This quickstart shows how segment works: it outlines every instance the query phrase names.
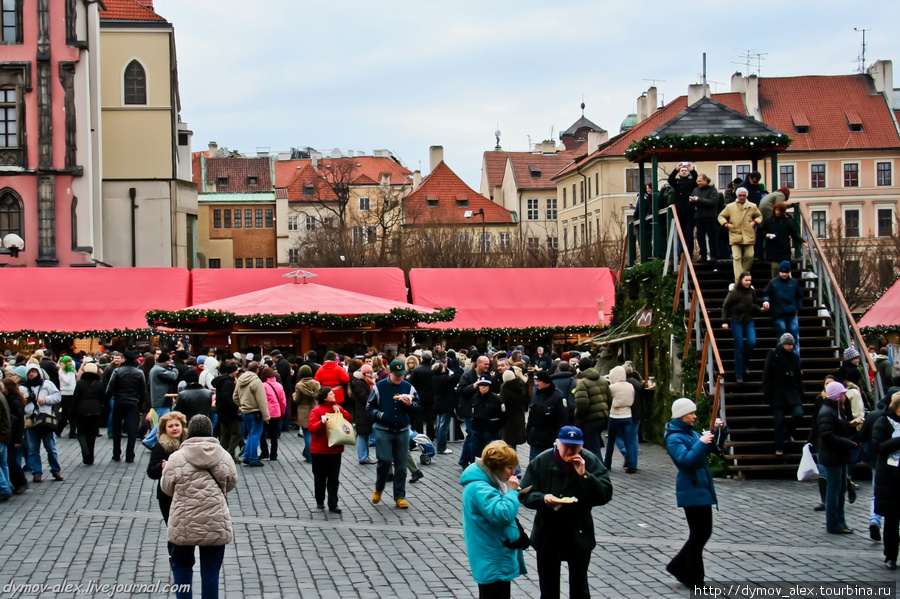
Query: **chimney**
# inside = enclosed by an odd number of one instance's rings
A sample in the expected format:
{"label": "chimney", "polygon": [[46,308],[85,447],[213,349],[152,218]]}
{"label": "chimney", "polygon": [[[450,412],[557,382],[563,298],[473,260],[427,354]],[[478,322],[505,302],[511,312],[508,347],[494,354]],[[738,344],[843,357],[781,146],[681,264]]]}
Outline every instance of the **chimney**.
{"label": "chimney", "polygon": [[348,158],[352,158],[356,155],[355,154],[354,150],[350,149],[347,152],[347,156]]}
{"label": "chimney", "polygon": [[641,122],[647,119],[649,115],[648,108],[647,110],[648,99],[646,94],[643,94],[637,98],[637,121]]}
{"label": "chimney", "polygon": [[893,106],[893,84],[892,61],[888,60],[877,60],[867,71],[872,78],[874,86],[877,92],[884,94],[889,108]]}
{"label": "chimney", "polygon": [[317,151],[311,151],[310,156],[311,164],[313,169],[318,169],[318,162],[322,157],[321,153]]}
{"label": "chimney", "polygon": [[587,151],[588,155],[592,154],[598,150],[600,145],[604,143],[608,140],[608,133],[603,130],[599,131],[592,131],[588,133],[587,144]]}
{"label": "chimney", "polygon": [[709,97],[709,86],[702,84],[690,84],[688,88],[688,106],[691,106],[699,100],[705,97]]}
{"label": "chimney", "polygon": [[646,98],[647,106],[646,106],[648,117],[653,115],[659,108],[658,101],[657,87],[652,86],[648,89]]}
{"label": "chimney", "polygon": [[216,157],[218,153],[218,145],[216,141],[210,141],[208,145],[209,155],[211,157]]}
{"label": "chimney", "polygon": [[430,146],[430,171],[433,172],[438,164],[444,160],[443,151],[443,146]]}
{"label": "chimney", "polygon": [[413,176],[412,191],[414,191],[420,186],[422,177],[420,169],[413,172]]}
{"label": "chimney", "polygon": [[380,176],[380,185],[385,186],[389,186],[391,182],[391,174],[388,172],[383,172]]}
{"label": "chimney", "polygon": [[745,85],[744,100],[747,114],[758,121],[762,121],[761,112],[759,102],[758,77],[752,74],[744,79]]}
{"label": "chimney", "polygon": [[731,92],[736,93],[743,93],[745,90],[745,84],[744,79],[741,72],[735,72],[731,78]]}

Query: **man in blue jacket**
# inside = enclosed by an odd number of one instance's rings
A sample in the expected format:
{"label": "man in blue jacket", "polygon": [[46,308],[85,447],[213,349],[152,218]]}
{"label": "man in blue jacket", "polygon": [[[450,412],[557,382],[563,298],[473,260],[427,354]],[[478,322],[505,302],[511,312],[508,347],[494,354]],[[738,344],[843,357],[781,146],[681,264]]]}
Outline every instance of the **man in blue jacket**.
{"label": "man in blue jacket", "polygon": [[786,332],[791,333],[795,341],[793,352],[799,357],[800,353],[798,314],[802,307],[803,292],[798,282],[791,278],[791,263],[785,260],[779,264],[779,275],[768,283],[763,293],[763,310],[769,310],[774,324],[776,338],[780,338]]}
{"label": "man in blue jacket", "polygon": [[407,463],[410,439],[409,431],[412,418],[420,408],[420,401],[415,389],[404,377],[406,370],[403,362],[396,360],[390,363],[388,377],[375,384],[367,402],[366,410],[372,420],[376,441],[377,466],[375,488],[372,497],[372,504],[380,503],[392,462],[394,469],[393,494],[397,509],[408,509],[409,505],[405,497],[406,491]]}

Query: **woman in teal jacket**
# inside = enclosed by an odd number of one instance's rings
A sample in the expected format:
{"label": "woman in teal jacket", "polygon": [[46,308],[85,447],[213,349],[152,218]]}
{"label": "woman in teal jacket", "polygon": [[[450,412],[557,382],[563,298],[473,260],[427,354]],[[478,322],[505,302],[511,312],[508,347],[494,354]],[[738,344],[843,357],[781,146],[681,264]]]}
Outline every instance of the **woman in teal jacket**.
{"label": "woman in teal jacket", "polygon": [[463,529],[467,553],[473,577],[479,588],[479,599],[509,599],[511,591],[510,581],[526,572],[519,527],[515,521],[519,506],[518,492],[519,480],[513,473],[519,461],[516,452],[503,441],[494,441],[485,446],[481,458],[476,458],[475,463],[468,466],[461,476],[460,482],[464,488],[462,497]]}
{"label": "woman in teal jacket", "polygon": [[[701,436],[694,428],[696,417],[696,404],[687,398],[680,398],[672,404],[672,421],[667,424],[665,437],[668,453],[678,469],[676,481],[677,506],[683,508],[689,528],[689,537],[680,551],[666,566],[667,571],[683,584],[691,588],[704,585],[705,574],[702,554],[706,543],[711,536],[713,524],[712,505],[718,505],[710,468],[708,464],[708,454],[715,449],[713,432],[708,431]],[[717,418],[716,425],[721,427],[721,422]]]}

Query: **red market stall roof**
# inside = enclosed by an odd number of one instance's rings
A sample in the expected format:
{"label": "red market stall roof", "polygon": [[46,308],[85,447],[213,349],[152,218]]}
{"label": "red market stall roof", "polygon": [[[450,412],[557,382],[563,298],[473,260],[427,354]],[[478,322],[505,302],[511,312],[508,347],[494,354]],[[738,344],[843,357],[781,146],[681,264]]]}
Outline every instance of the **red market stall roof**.
{"label": "red market stall roof", "polygon": [[413,302],[418,305],[452,307],[457,309],[456,318],[452,321],[434,323],[427,328],[446,329],[511,329],[573,327],[600,327],[599,302],[603,301],[604,325],[610,321],[615,298],[615,283],[612,271],[606,268],[548,268],[544,269],[412,269],[409,274]]}
{"label": "red market stall roof", "polygon": [[[191,272],[192,304],[202,304],[276,286],[284,282],[283,275],[292,272],[297,269],[196,269]],[[400,268],[374,267],[372,268],[321,268],[307,269],[318,276],[310,280],[319,285],[365,294],[404,303],[408,301],[404,273]]]}
{"label": "red market stall roof", "polygon": [[0,332],[32,331],[37,332],[91,332],[147,329],[146,312],[152,309],[180,310],[189,304],[190,284],[190,273],[184,268],[7,268],[2,270],[2,284],[0,288]]}
{"label": "red market stall roof", "polygon": [[900,280],[897,280],[865,314],[858,322],[859,328],[880,326],[887,327],[900,327]]}
{"label": "red market stall roof", "polygon": [[411,305],[404,301],[397,301],[313,283],[305,283],[297,281],[238,295],[191,306],[187,310],[215,310],[233,313],[240,316],[260,314],[283,315],[314,312],[347,316],[366,314],[385,314],[394,309],[410,309],[426,314],[434,312],[433,308]]}

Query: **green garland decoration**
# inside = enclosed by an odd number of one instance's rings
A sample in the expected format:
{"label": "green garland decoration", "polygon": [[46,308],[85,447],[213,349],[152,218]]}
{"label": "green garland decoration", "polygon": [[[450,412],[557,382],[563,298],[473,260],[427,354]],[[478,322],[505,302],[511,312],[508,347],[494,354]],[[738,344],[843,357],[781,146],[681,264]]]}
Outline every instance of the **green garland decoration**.
{"label": "green garland decoration", "polygon": [[515,336],[546,336],[558,334],[576,334],[589,333],[594,331],[598,331],[605,327],[599,325],[577,325],[567,326],[545,327],[503,328],[490,328],[472,329],[460,328],[438,329],[432,329],[435,333],[447,336],[457,336],[464,335],[487,336],[487,337],[500,335]]}
{"label": "green garland decoration", "polygon": [[633,142],[625,151],[625,158],[630,161],[657,149],[695,150],[705,148],[710,150],[739,149],[764,151],[776,147],[788,148],[794,140],[785,134],[771,134],[751,136],[713,135],[673,135],[649,136]]}
{"label": "green garland decoration", "polygon": [[900,334],[900,325],[875,325],[877,326],[861,327],[860,331],[863,336],[875,335],[884,336],[891,334]]}
{"label": "green garland decoration", "polygon": [[0,332],[0,337],[11,339],[31,338],[55,341],[62,341],[68,339],[101,338],[124,337],[165,336],[164,332],[151,328],[141,329],[111,329],[76,331],[56,331],[24,330],[4,332]]}
{"label": "green garland decoration", "polygon": [[153,310],[146,313],[147,323],[152,326],[182,326],[195,323],[206,323],[216,325],[238,325],[258,327],[285,328],[293,328],[305,326],[332,328],[357,328],[367,325],[391,326],[412,323],[430,323],[452,321],[456,316],[456,308],[436,308],[437,312],[425,314],[410,308],[394,308],[389,313],[365,314],[345,316],[312,312],[293,313],[282,315],[263,314],[243,315],[217,310],[200,310],[188,309],[173,311]]}

